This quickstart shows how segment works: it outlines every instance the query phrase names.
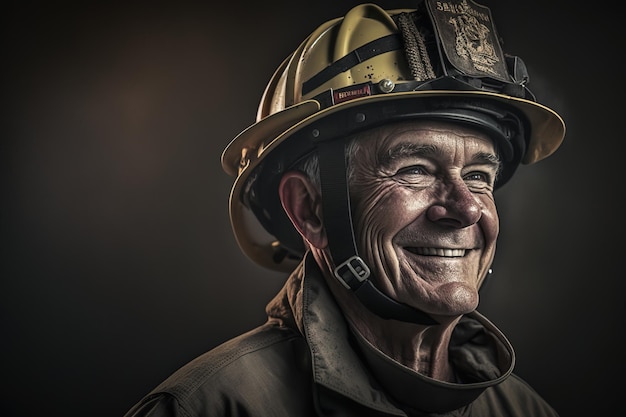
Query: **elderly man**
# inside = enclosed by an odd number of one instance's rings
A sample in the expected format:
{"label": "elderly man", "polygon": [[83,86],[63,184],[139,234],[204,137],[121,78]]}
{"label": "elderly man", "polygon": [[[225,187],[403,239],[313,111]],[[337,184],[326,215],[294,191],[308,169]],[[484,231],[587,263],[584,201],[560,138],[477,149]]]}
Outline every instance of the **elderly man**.
{"label": "elderly man", "polygon": [[514,351],[504,335],[477,311],[479,291],[494,258],[499,226],[494,191],[509,180],[520,163],[531,164],[551,155],[559,146],[565,134],[564,121],[553,111],[537,103],[527,87],[528,75],[520,58],[503,54],[489,9],[469,1],[426,1],[414,9],[386,11],[373,4],[358,5],[342,17],[321,25],[282,63],[267,87],[260,106],[258,120],[230,143],[221,158],[226,172],[236,176],[229,205],[234,233],[243,252],[261,266],[291,273],[283,289],[267,306],[268,321],[262,326],[229,341],[182,367],[131,409],[126,416],[554,416],[558,415],[534,390],[513,373]]}

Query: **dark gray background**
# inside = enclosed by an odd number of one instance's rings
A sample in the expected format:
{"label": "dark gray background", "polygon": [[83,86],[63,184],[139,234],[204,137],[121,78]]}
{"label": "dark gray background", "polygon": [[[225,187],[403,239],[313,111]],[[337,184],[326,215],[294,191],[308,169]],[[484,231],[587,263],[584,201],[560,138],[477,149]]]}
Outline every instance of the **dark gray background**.
{"label": "dark gray background", "polygon": [[[182,364],[221,342],[264,321],[263,308],[285,278],[255,266],[239,252],[230,230],[226,204],[232,179],[222,172],[219,159],[223,147],[253,120],[263,88],[279,62],[321,22],[345,14],[355,1],[189,2],[30,2],[7,2],[2,13],[2,113],[0,230],[1,234],[1,415],[6,416],[120,416],[137,400]],[[618,199],[623,190],[623,72],[620,67],[624,27],[617,10],[590,3],[482,0],[491,8],[506,51],[523,57],[531,72],[531,87],[542,102],[557,109],[568,122],[567,141],[554,156],[535,165],[521,167],[518,174],[497,196],[501,211],[502,230],[494,277],[482,293],[480,310],[502,328],[517,349],[517,371],[565,416],[608,415],[621,402],[624,382],[608,382],[623,375],[624,273],[617,270],[623,254],[624,204]],[[411,2],[380,2],[386,8],[411,6]]]}

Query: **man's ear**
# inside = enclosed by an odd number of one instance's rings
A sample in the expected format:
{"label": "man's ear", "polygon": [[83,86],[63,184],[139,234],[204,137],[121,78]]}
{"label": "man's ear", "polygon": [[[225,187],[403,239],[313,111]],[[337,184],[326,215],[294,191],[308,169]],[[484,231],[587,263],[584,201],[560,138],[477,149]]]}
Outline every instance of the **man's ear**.
{"label": "man's ear", "polygon": [[322,212],[321,197],[316,187],[309,179],[306,175],[298,171],[288,171],[282,176],[279,186],[279,196],[283,207],[288,216],[295,227],[307,242],[318,249],[324,249],[327,245],[327,241],[322,216]]}

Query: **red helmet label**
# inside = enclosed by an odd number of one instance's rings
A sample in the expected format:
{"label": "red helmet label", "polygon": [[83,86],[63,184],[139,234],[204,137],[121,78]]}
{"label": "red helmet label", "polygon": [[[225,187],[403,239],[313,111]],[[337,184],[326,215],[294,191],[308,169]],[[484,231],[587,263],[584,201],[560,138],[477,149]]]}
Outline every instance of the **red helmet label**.
{"label": "red helmet label", "polygon": [[367,83],[348,87],[333,91],[333,104],[337,104],[346,101],[358,98],[372,95],[371,88],[371,84]]}

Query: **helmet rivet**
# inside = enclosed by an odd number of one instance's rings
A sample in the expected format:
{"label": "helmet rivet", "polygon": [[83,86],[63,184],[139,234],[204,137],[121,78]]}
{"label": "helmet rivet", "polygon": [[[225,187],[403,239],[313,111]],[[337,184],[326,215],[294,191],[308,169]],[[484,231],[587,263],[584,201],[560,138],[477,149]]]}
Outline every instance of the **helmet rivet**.
{"label": "helmet rivet", "polygon": [[378,84],[379,88],[382,92],[387,93],[392,92],[395,87],[395,83],[391,80],[389,79],[382,79]]}
{"label": "helmet rivet", "polygon": [[358,113],[355,115],[355,119],[356,123],[361,123],[365,121],[366,119],[366,117],[364,113]]}
{"label": "helmet rivet", "polygon": [[319,130],[317,129],[313,129],[311,133],[313,137],[318,137],[320,134]]}

